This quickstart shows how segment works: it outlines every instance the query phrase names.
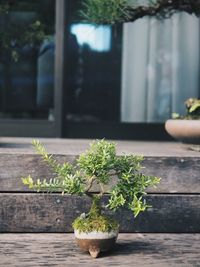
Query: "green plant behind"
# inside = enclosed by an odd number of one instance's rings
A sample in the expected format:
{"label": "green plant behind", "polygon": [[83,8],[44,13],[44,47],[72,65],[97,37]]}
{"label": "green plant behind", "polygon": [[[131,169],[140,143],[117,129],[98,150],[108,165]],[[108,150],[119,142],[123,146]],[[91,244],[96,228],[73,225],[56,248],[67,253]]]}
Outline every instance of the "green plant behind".
{"label": "green plant behind", "polygon": [[82,17],[87,21],[97,24],[112,24],[116,22],[117,21],[121,21],[123,17],[128,17],[129,15],[127,11],[126,10],[127,4],[127,0],[85,0],[84,2],[83,0],[82,8],[80,12],[81,17]]}
{"label": "green plant behind", "polygon": [[199,16],[200,14],[200,0],[164,0],[82,0],[82,7],[80,13],[81,17],[87,21],[97,24],[110,24],[128,22],[133,22],[136,20],[145,16],[151,16],[161,18],[169,18],[173,13],[182,11]]}
{"label": "green plant behind", "polygon": [[[158,185],[160,178],[145,175],[140,172],[142,167],[141,164],[143,156],[129,155],[116,156],[116,144],[114,143],[103,140],[93,142],[90,146],[89,150],[79,156],[74,165],[67,162],[62,164],[58,163],[53,157],[47,153],[42,144],[38,141],[34,140],[33,145],[36,151],[40,154],[42,158],[50,167],[54,174],[54,178],[49,180],[45,179],[37,179],[35,182],[30,175],[28,177],[22,178],[23,183],[31,188],[40,191],[57,192],[61,191],[66,194],[87,195],[93,198],[93,212],[90,210],[90,217],[101,213],[101,206],[100,204],[102,196],[108,193],[108,199],[107,208],[115,211],[121,207],[125,206],[131,210],[132,210],[135,217],[141,212],[145,210],[149,207],[144,198],[147,187]],[[105,191],[104,187],[109,183],[113,176],[115,176],[116,182],[115,186],[108,192]],[[90,190],[95,182],[99,187],[99,194],[93,194]],[[96,201],[96,196],[98,199],[98,207]]]}
{"label": "green plant behind", "polygon": [[172,113],[172,118],[175,119],[189,119],[187,120],[194,119],[200,119],[200,99],[194,98],[190,98],[185,101],[186,113],[186,115],[181,115],[177,113]]}

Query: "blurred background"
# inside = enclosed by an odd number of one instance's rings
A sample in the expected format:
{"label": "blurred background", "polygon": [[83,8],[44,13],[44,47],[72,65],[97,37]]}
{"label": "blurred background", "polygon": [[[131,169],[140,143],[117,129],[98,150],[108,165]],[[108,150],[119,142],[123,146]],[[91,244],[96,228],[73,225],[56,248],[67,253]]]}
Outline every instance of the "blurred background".
{"label": "blurred background", "polygon": [[94,25],[84,22],[79,16],[80,0],[61,1],[57,0],[0,0],[0,136],[26,136],[80,138],[97,138],[149,140],[170,140],[164,129],[164,121],[171,117],[171,112],[184,113],[184,101],[190,97],[200,97],[200,21],[197,17],[184,13],[174,14],[171,19],[161,20],[146,17],[135,22],[116,26],[104,25]]}

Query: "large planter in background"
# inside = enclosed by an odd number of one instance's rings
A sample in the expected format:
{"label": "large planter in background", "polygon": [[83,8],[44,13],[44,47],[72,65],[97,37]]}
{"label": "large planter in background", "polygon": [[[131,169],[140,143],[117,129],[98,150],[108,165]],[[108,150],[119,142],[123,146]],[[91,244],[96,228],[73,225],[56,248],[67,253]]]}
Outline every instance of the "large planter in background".
{"label": "large planter in background", "polygon": [[175,139],[184,143],[193,144],[200,144],[200,120],[195,120],[177,119],[170,119],[166,121],[165,126],[166,131]]}

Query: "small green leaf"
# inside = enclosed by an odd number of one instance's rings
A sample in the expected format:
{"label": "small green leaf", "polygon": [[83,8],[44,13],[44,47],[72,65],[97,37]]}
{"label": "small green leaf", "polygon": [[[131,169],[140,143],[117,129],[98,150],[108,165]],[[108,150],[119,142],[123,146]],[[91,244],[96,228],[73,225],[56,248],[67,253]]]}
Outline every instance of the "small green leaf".
{"label": "small green leaf", "polygon": [[200,100],[199,103],[196,103],[191,106],[189,110],[190,114],[191,113],[200,108]]}
{"label": "small green leaf", "polygon": [[33,140],[32,143],[35,149],[41,156],[44,162],[46,162],[53,172],[53,178],[49,179],[38,179],[34,182],[30,175],[28,177],[22,178],[23,183],[33,189],[38,191],[57,192],[62,192],[62,194],[74,194],[78,195],[89,194],[96,195],[89,192],[94,182],[99,186],[98,200],[105,194],[105,185],[109,183],[114,175],[116,181],[115,185],[110,192],[108,199],[108,203],[106,207],[114,211],[124,206],[133,211],[135,217],[139,215],[139,213],[144,211],[149,207],[144,198],[146,194],[146,189],[150,186],[155,186],[160,182],[160,178],[141,174],[143,157],[136,155],[127,155],[117,156],[116,151],[116,144],[105,140],[98,140],[92,143],[87,151],[81,154],[77,160],[73,165],[71,163],[65,162],[61,164],[55,160],[53,155],[47,153],[43,145],[37,140]]}
{"label": "small green leaf", "polygon": [[176,119],[180,118],[180,115],[179,114],[174,112],[173,114],[172,112],[172,119]]}

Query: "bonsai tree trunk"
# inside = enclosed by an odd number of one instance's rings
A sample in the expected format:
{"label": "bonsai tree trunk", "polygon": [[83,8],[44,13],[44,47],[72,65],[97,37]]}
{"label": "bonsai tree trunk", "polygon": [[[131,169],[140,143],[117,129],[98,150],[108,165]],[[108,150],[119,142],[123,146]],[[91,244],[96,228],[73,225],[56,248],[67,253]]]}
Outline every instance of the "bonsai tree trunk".
{"label": "bonsai tree trunk", "polygon": [[95,218],[101,215],[101,209],[102,211],[101,202],[101,197],[97,195],[92,195],[92,202],[90,210],[88,215],[90,216],[88,217]]}

